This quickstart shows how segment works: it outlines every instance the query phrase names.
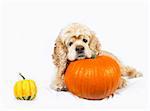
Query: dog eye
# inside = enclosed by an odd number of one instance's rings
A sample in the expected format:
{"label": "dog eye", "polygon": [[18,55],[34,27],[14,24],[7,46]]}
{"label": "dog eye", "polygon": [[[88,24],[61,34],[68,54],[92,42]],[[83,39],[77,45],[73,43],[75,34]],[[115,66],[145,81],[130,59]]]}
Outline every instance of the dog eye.
{"label": "dog eye", "polygon": [[83,39],[83,42],[87,43],[87,39]]}
{"label": "dog eye", "polygon": [[74,42],[69,42],[69,46],[71,46],[73,43]]}

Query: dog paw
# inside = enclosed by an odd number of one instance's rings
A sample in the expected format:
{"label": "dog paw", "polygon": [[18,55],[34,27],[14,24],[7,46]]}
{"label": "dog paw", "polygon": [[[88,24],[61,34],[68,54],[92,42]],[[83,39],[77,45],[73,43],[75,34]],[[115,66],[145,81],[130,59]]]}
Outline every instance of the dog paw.
{"label": "dog paw", "polygon": [[126,67],[125,68],[125,72],[126,72],[129,79],[134,78],[140,77],[143,76],[142,73],[138,72],[135,68],[128,66]]}
{"label": "dog paw", "polygon": [[128,76],[129,79],[141,77],[143,76],[142,73],[138,72],[132,72],[134,73],[130,74],[129,78]]}
{"label": "dog paw", "polygon": [[126,79],[121,78],[121,79],[118,89],[119,89],[123,88],[127,86],[127,83]]}
{"label": "dog paw", "polygon": [[64,81],[60,80],[55,80],[51,85],[50,87],[54,90],[59,91],[67,91],[66,85],[65,85]]}

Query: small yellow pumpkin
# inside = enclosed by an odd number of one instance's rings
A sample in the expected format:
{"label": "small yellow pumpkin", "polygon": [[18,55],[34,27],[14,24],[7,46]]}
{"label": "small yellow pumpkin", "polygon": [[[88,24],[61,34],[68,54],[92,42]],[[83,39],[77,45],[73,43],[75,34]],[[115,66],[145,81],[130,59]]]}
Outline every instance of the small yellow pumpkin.
{"label": "small yellow pumpkin", "polygon": [[16,99],[21,100],[33,100],[36,96],[37,92],[37,88],[35,82],[33,80],[29,80],[25,79],[25,78],[20,72],[19,75],[24,79],[22,80],[17,81],[14,87],[14,94],[16,98]]}

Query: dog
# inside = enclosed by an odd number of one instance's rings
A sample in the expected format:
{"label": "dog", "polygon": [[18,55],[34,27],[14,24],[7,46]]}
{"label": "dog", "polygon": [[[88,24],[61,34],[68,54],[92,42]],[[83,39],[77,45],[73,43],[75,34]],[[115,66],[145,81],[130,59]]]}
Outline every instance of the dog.
{"label": "dog", "polygon": [[76,23],[72,23],[60,31],[60,32],[56,40],[54,48],[54,51],[52,55],[53,61],[57,68],[57,74],[54,81],[52,82],[51,87],[53,89],[57,91],[66,91],[67,89],[67,88],[64,82],[64,74],[67,67],[70,61],[73,61],[81,59],[90,58],[94,55],[106,55],[111,57],[115,59],[118,63],[120,67],[121,73],[121,80],[118,88],[122,88],[126,86],[127,84],[126,79],[124,79],[124,76],[126,76],[130,78],[133,78],[142,76],[143,75],[134,68],[127,66],[123,65],[118,58],[111,53],[103,50],[101,49],[101,45],[96,35],[91,29],[86,26],[82,24]]}

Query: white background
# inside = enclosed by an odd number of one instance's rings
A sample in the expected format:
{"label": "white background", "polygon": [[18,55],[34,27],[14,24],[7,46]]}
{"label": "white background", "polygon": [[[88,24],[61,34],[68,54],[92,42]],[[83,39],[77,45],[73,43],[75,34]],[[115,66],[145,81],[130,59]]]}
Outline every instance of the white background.
{"label": "white background", "polygon": [[[1,43],[2,49],[2,69],[0,77],[1,83],[2,84],[0,92],[1,105],[3,108],[14,109],[43,109],[58,108],[99,109],[129,109],[134,108],[145,109],[147,106],[148,95],[147,90],[148,78],[147,80],[148,68],[148,45],[146,33],[146,4],[144,0],[105,0],[95,1],[89,0],[85,2],[73,1],[74,2],[65,1],[61,2],[44,0],[25,0],[21,1],[17,0],[14,1],[6,0],[2,2],[2,39]],[[128,80],[128,86],[122,90],[112,98],[99,101],[91,101],[78,98],[67,92],[56,92],[50,89],[49,86],[56,73],[56,69],[53,65],[51,55],[53,51],[54,42],[60,30],[65,26],[73,22],[77,22],[85,24],[95,31],[102,45],[102,48],[115,54],[124,64],[134,66],[143,73],[144,77],[132,80]],[[13,95],[13,87],[16,81],[19,79],[18,72],[22,72],[26,78],[32,79],[36,81],[38,88],[38,93],[37,98],[33,101],[17,101]]]}

